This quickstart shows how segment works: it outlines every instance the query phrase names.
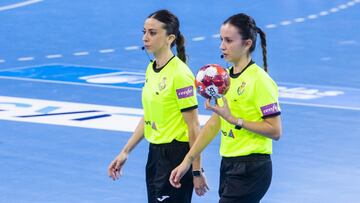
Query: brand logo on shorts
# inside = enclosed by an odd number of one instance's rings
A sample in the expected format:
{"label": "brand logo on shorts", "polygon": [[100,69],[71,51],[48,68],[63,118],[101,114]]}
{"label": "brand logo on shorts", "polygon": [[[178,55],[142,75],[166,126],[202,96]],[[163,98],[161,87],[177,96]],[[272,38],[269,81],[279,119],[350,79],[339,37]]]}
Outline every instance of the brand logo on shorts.
{"label": "brand logo on shorts", "polygon": [[156,199],[160,202],[162,202],[166,199],[171,197],[170,196],[164,195],[163,196]]}

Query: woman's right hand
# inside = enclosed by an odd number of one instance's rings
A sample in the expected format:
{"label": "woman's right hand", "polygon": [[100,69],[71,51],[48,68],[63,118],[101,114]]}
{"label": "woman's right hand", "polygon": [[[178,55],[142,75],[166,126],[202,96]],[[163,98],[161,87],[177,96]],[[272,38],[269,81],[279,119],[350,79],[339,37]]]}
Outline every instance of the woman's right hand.
{"label": "woman's right hand", "polygon": [[181,179],[189,169],[190,167],[190,165],[185,162],[182,162],[181,164],[176,167],[176,168],[172,170],[169,180],[171,185],[176,188],[180,188],[181,186],[180,179],[181,181]]}
{"label": "woman's right hand", "polygon": [[108,167],[108,173],[109,177],[113,179],[113,180],[117,180],[122,174],[122,168],[126,161],[128,157],[128,154],[123,152],[121,152],[110,164]]}

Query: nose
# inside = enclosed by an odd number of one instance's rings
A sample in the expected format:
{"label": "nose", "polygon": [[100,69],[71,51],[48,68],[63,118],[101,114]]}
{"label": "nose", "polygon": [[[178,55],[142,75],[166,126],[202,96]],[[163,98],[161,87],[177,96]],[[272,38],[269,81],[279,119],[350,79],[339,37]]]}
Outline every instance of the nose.
{"label": "nose", "polygon": [[148,34],[149,33],[145,32],[143,34],[142,40],[145,42],[149,41],[148,40]]}
{"label": "nose", "polygon": [[225,49],[224,41],[222,40],[219,47],[223,52]]}

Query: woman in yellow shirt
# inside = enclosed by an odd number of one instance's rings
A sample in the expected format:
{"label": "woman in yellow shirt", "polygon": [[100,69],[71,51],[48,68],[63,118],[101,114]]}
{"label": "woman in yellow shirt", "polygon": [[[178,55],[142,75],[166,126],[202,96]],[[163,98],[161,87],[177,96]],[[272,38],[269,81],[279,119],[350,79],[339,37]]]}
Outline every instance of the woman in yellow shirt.
{"label": "woman in yellow shirt", "polygon": [[[220,172],[220,180],[219,189],[220,203],[256,203],[260,201],[270,186],[272,174],[272,164],[270,156],[272,152],[272,140],[279,140],[281,133],[280,107],[278,100],[278,90],[277,86],[267,73],[266,46],[265,33],[257,27],[254,20],[248,15],[241,13],[230,17],[222,24],[220,32],[222,42],[220,47],[225,59],[234,65],[229,68],[230,80],[230,89],[223,98],[216,101],[215,106],[211,105],[210,100],[206,100],[206,108],[214,112],[201,131],[196,141],[180,165],[173,170],[169,179],[172,185],[177,188],[181,187],[180,179],[190,166],[193,161],[221,130],[221,140],[220,153],[222,157]],[[263,54],[264,70],[255,64],[252,59],[251,54],[255,49],[257,33],[260,37]]]}
{"label": "woman in yellow shirt", "polygon": [[[142,101],[144,112],[144,117],[140,120],[133,134],[128,141],[119,154],[110,164],[108,170],[109,176],[114,180],[118,179],[129,154],[141,140],[145,137],[149,143],[149,152],[146,167],[146,180],[148,199],[149,203],[162,202],[177,203],[175,202],[187,203],[191,202],[193,187],[197,195],[202,195],[208,190],[205,178],[205,176],[193,176],[192,171],[188,170],[184,175],[183,188],[177,189],[171,186],[168,180],[172,169],[180,163],[188,151],[190,147],[195,141],[198,134],[199,128],[197,105],[194,83],[194,76],[186,64],[185,50],[184,45],[184,38],[179,29],[180,25],[177,17],[167,10],[159,10],[149,15],[144,24],[143,36],[144,48],[148,52],[154,55],[155,60],[150,61],[146,71],[146,80],[142,92]],[[200,157],[193,162],[192,170],[196,171],[201,169]],[[171,48],[176,45],[177,56],[174,55]]]}

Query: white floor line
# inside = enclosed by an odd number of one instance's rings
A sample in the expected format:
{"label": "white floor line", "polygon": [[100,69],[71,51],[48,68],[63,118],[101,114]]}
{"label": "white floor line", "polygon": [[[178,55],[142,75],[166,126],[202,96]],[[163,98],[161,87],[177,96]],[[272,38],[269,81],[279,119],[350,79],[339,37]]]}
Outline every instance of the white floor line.
{"label": "white floor line", "polygon": [[60,54],[54,54],[50,55],[47,55],[46,58],[51,59],[55,58],[59,58],[64,57]]}
{"label": "white floor line", "polygon": [[137,50],[141,48],[138,46],[128,46],[123,49],[130,51],[128,50]]}
{"label": "white floor line", "polygon": [[76,52],[72,54],[75,56],[84,56],[89,55],[89,52],[83,51],[85,52]]}
{"label": "white floor line", "polygon": [[44,1],[42,0],[31,0],[27,1],[19,3],[9,5],[0,7],[0,12],[3,11],[17,8],[33,4],[38,3]]}
{"label": "white floor line", "polygon": [[264,27],[271,29],[272,28],[276,28],[278,26],[275,24],[269,24]]}
{"label": "white floor line", "polygon": [[200,37],[196,37],[192,38],[192,41],[202,41],[206,39],[205,37],[201,36]]}
{"label": "white floor line", "polygon": [[349,107],[345,106],[329,105],[318,104],[308,103],[295,102],[281,101],[280,99],[280,104],[284,104],[300,106],[316,107],[325,108],[338,109],[347,110],[351,110],[360,111],[360,107]]}
{"label": "white floor line", "polygon": [[220,38],[220,34],[216,33],[218,34],[214,34],[213,33],[212,38]]}
{"label": "white floor line", "polygon": [[34,60],[34,57],[22,57],[17,59],[19,61],[30,61]]}
{"label": "white floor line", "polygon": [[[91,84],[86,84],[73,82],[55,81],[43,80],[39,79],[23,78],[0,76],[0,79],[21,80],[20,81],[40,82],[44,83],[61,84],[71,85],[84,86],[114,89],[121,89],[130,90],[141,91],[141,88],[122,87],[118,86],[101,85]],[[360,111],[360,107],[352,107],[333,105],[327,105],[321,104],[307,103],[297,102],[281,101],[281,98],[280,100],[280,104],[294,105],[297,106],[317,107],[324,108],[338,109],[345,110],[351,110]]]}
{"label": "white floor line", "polygon": [[110,53],[115,52],[115,49],[103,49],[99,50],[99,53]]}
{"label": "white floor line", "polygon": [[303,22],[306,20],[303,18],[297,18],[293,20],[298,23]]}
{"label": "white floor line", "polygon": [[[360,3],[360,0],[354,0],[348,2],[332,8],[327,11],[322,11],[318,14],[313,14],[309,15],[305,18],[296,18],[292,21],[293,20],[286,20],[279,23],[279,25],[286,26],[290,25],[294,22],[298,23],[303,22],[307,19],[312,20],[319,18],[319,17],[328,15],[331,13],[335,13],[341,10],[347,9],[350,6],[352,6],[358,3]],[[0,11],[2,11],[20,7],[44,1],[42,0],[30,0],[23,2],[19,3],[0,7]],[[102,54],[103,54],[115,52],[115,49],[109,49],[103,49],[97,51]],[[127,51],[136,50],[140,49],[140,47],[138,46],[128,46],[123,48]],[[78,52],[72,54],[75,56],[85,56],[90,54],[89,52],[85,51],[83,52]],[[55,58],[59,58],[64,57],[60,54],[57,55],[53,54],[54,55],[50,55],[44,56],[49,59]],[[205,35],[204,36],[196,37],[192,38],[192,41],[202,41],[206,39]],[[18,61],[30,61],[35,59],[32,57],[22,57],[24,58],[19,58]],[[264,26],[266,27],[264,28],[272,29],[278,27],[278,25],[276,24],[269,24]],[[219,38],[221,34],[214,34],[213,33],[212,38]],[[4,59],[0,59],[0,64],[4,64],[6,60]]]}
{"label": "white floor line", "polygon": [[83,86],[96,87],[113,89],[117,89],[134,90],[139,91],[143,90],[141,88],[137,88],[116,86],[105,85],[93,84],[80,83],[74,82],[56,81],[47,80],[28,78],[22,78],[7,76],[0,76],[0,80],[1,79],[18,80],[21,81],[38,82],[54,84],[61,84],[70,85]]}
{"label": "white floor line", "polygon": [[304,87],[319,88],[323,88],[336,89],[349,90],[356,91],[360,91],[360,88],[352,87],[341,86],[325,85],[308,84],[299,83],[283,82],[278,82],[276,83],[280,86],[283,85],[287,86],[286,85],[300,86]]}

